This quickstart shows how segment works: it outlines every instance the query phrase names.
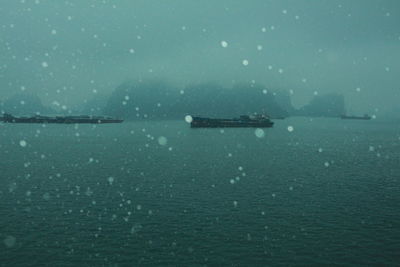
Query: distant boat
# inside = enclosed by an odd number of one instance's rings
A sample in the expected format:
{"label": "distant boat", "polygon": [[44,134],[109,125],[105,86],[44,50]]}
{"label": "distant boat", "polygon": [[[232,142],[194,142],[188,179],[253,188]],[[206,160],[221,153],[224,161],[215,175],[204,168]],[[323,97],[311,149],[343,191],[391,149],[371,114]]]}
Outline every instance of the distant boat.
{"label": "distant boat", "polygon": [[44,124],[46,123],[69,124],[80,124],[84,123],[89,124],[93,124],[116,123],[120,123],[124,120],[108,117],[102,116],[91,116],[87,115],[75,116],[57,116],[53,117],[37,115],[30,117],[16,117],[8,113],[4,113],[2,118],[1,116],[0,121],[7,123],[40,123]]}
{"label": "distant boat", "polygon": [[363,120],[370,120],[372,117],[367,114],[363,115],[365,116],[355,116],[341,115],[341,119],[348,119]]}
{"label": "distant boat", "polygon": [[261,115],[251,116],[243,115],[238,118],[228,119],[205,118],[203,117],[192,117],[191,128],[214,128],[235,127],[252,127],[257,128],[272,127],[274,123],[267,116]]}

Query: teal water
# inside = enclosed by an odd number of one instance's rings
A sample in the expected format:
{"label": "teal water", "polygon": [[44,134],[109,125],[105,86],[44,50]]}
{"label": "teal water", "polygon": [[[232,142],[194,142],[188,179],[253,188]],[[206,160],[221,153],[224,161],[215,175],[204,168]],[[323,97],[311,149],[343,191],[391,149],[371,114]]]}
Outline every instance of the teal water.
{"label": "teal water", "polygon": [[275,122],[275,127],[256,134],[254,129],[190,129],[184,121],[133,122],[116,125],[46,125],[22,125],[0,124],[0,266],[185,266],[350,265],[357,266],[398,264],[400,244],[400,125],[376,121],[343,121],[335,119],[314,119],[294,118]]}

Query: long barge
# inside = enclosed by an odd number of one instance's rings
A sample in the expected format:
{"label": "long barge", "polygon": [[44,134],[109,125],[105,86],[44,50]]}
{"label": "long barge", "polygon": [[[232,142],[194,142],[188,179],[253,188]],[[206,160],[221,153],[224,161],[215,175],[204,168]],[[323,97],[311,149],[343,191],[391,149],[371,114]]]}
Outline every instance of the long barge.
{"label": "long barge", "polygon": [[52,123],[59,124],[94,124],[117,123],[122,123],[123,121],[122,119],[118,119],[110,117],[102,116],[91,116],[87,115],[75,116],[56,116],[54,117],[37,115],[29,117],[16,117],[8,113],[4,113],[2,118],[0,116],[0,121],[7,123],[29,123],[52,124]]}

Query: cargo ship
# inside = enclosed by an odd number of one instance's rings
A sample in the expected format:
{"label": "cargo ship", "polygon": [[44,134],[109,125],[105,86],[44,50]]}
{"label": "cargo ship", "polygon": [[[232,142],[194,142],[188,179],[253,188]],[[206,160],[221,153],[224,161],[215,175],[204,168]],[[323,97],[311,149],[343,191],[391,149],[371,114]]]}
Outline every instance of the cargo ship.
{"label": "cargo ship", "polygon": [[68,124],[80,124],[84,123],[89,124],[93,124],[116,123],[121,123],[124,121],[121,119],[117,119],[109,117],[103,116],[91,116],[87,115],[75,116],[56,116],[54,117],[37,115],[29,117],[16,117],[8,113],[4,113],[2,118],[1,116],[0,121],[7,123],[38,123],[45,124],[49,123]]}
{"label": "cargo ship", "polygon": [[190,124],[192,128],[214,128],[235,127],[250,127],[259,128],[272,127],[274,123],[266,116],[262,115],[258,115],[252,116],[243,115],[238,118],[228,119],[207,118],[203,117],[192,117],[192,120]]}
{"label": "cargo ship", "polygon": [[372,117],[367,114],[364,114],[364,116],[355,116],[341,115],[341,119],[346,119],[361,120],[370,120]]}

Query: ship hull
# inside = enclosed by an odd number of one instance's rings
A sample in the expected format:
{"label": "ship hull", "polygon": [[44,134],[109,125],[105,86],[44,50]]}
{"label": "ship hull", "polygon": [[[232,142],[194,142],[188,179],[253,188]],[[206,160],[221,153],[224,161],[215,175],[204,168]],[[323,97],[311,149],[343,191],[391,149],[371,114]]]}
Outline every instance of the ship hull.
{"label": "ship hull", "polygon": [[371,117],[367,116],[360,117],[356,116],[341,116],[341,119],[345,119],[356,120],[371,120]]}
{"label": "ship hull", "polygon": [[27,123],[46,124],[98,124],[117,123],[121,123],[124,121],[120,120],[38,120],[22,119],[18,119],[16,120],[3,120],[3,122],[8,123]]}
{"label": "ship hull", "polygon": [[228,119],[216,119],[204,118],[194,117],[191,123],[191,128],[268,128],[273,127],[273,122],[269,120],[265,120],[261,121],[253,120],[248,121],[248,120],[242,121],[244,120]]}
{"label": "ship hull", "polygon": [[42,116],[32,117],[15,117],[8,115],[0,119],[0,121],[7,123],[25,123],[48,124],[96,124],[117,123],[121,123],[124,121],[119,119],[97,117],[99,118],[93,117],[67,117],[46,117]]}

